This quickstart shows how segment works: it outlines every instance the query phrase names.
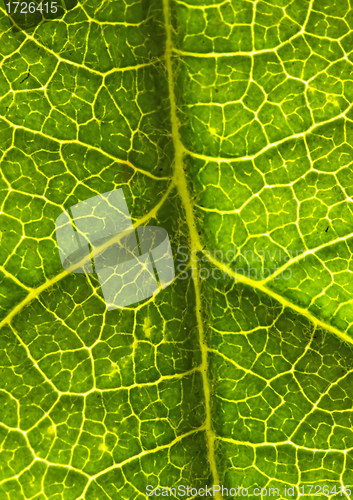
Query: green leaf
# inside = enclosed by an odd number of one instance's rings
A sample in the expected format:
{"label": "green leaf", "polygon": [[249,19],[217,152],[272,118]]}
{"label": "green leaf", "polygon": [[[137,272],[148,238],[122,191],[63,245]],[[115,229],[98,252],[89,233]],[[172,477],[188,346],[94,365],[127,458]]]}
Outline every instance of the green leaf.
{"label": "green leaf", "polygon": [[[272,488],[278,488],[277,498],[297,498],[315,484],[324,498],[334,498],[333,492],[353,482],[353,352],[352,262],[353,244],[352,10],[348,2],[285,0],[267,2],[192,0],[110,1],[87,0],[69,7],[65,14],[23,31],[13,30],[3,4],[0,16],[0,330],[0,497],[7,500],[64,500],[143,500],[150,488],[224,486],[228,491],[215,491],[215,500],[234,498],[231,488],[268,488],[257,496],[264,499]],[[165,227],[171,240],[177,276],[173,283],[153,297],[125,308],[108,311],[96,274],[72,274],[62,269],[55,234],[55,220],[63,211],[88,198],[122,187],[134,224]]]}

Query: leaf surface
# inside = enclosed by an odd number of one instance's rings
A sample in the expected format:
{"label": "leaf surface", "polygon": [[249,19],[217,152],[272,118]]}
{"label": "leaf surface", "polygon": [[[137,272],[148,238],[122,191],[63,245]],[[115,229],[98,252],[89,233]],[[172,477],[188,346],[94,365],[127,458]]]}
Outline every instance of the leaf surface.
{"label": "leaf surface", "polygon": [[[353,135],[352,11],[348,2],[289,0],[263,1],[159,0],[134,2],[86,0],[63,15],[25,31],[13,32],[2,5],[0,20],[0,236],[0,407],[0,498],[47,500],[143,500],[148,484],[153,488],[223,486],[227,488],[278,488],[278,498],[287,499],[286,487],[294,486],[294,499],[310,484],[335,488],[353,483],[352,367]],[[153,225],[167,228],[173,249],[177,276],[174,283],[152,298],[125,308],[107,311],[97,275],[73,274],[62,269],[55,237],[55,220],[63,211],[88,198],[120,188],[124,191],[134,225]],[[215,493],[216,500],[234,497],[225,491]]]}

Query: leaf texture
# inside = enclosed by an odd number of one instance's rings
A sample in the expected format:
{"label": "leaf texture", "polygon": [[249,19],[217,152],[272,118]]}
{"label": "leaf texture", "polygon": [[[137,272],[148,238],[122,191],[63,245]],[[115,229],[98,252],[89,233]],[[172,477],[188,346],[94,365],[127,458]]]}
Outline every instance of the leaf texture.
{"label": "leaf texture", "polygon": [[[311,484],[338,490],[353,482],[353,356],[352,256],[353,248],[353,132],[352,9],[348,0],[257,0],[136,0],[85,0],[58,17],[26,30],[13,31],[3,4],[0,16],[0,329],[0,497],[7,500],[143,500],[148,486],[167,488],[183,485],[200,488],[214,484],[229,488],[278,488],[279,498],[288,499],[285,488],[294,487],[293,498],[300,498],[300,488]],[[62,269],[55,236],[55,220],[63,211],[88,198],[123,187],[134,224],[165,227],[171,240],[177,274],[174,283],[147,301],[108,312],[96,274],[72,274]],[[226,492],[215,492],[215,500],[234,498]]]}

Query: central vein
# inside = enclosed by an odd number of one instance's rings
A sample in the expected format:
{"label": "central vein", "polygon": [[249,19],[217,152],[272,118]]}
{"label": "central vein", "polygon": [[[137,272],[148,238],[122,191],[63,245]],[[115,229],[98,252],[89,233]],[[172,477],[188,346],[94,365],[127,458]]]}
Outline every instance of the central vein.
{"label": "central vein", "polygon": [[[192,204],[187,187],[187,183],[184,171],[183,159],[185,152],[179,133],[179,120],[177,114],[177,107],[175,98],[172,59],[172,30],[170,22],[170,17],[169,0],[163,0],[163,6],[166,31],[166,52],[165,56],[171,108],[171,114],[172,134],[175,151],[174,172],[174,180],[184,208],[191,242],[190,245],[191,255],[200,248],[199,238],[194,217]],[[196,313],[199,333],[199,337],[202,362],[199,368],[202,376],[204,392],[206,417],[205,420],[205,427],[207,443],[207,456],[213,478],[213,483],[219,485],[219,478],[215,458],[215,441],[216,437],[212,425],[210,393],[211,393],[208,377],[208,355],[202,320],[201,309],[201,299],[200,282],[198,274],[198,267],[197,262],[192,262],[192,276],[195,289],[196,305]],[[222,496],[217,492],[214,498],[217,500],[221,500]]]}

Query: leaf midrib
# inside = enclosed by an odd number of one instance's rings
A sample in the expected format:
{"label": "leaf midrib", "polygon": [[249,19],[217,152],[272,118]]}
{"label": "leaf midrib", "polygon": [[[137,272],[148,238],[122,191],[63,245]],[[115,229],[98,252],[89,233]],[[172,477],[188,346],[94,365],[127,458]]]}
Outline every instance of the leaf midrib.
{"label": "leaf midrib", "polygon": [[[186,152],[181,140],[179,132],[180,123],[177,114],[177,110],[176,99],[174,89],[174,78],[172,58],[173,50],[170,6],[169,5],[170,0],[163,0],[163,4],[164,20],[166,32],[166,45],[165,56],[170,102],[170,112],[172,131],[172,138],[174,146],[175,156],[173,168],[174,172],[174,179],[184,209],[189,232],[191,253],[199,248],[200,242],[193,211],[193,206],[188,190],[183,161]],[[208,379],[208,351],[203,326],[201,310],[202,306],[201,301],[201,290],[197,262],[193,262],[191,265],[193,281],[195,292],[195,304],[197,324],[199,335],[199,346],[201,354],[201,363],[198,367],[202,378],[203,384],[205,403],[205,416],[204,425],[206,438],[207,452],[207,457],[214,484],[220,484],[215,455],[215,443],[216,435],[212,425],[210,381]],[[214,496],[215,500],[223,500],[221,494],[217,491]]]}

